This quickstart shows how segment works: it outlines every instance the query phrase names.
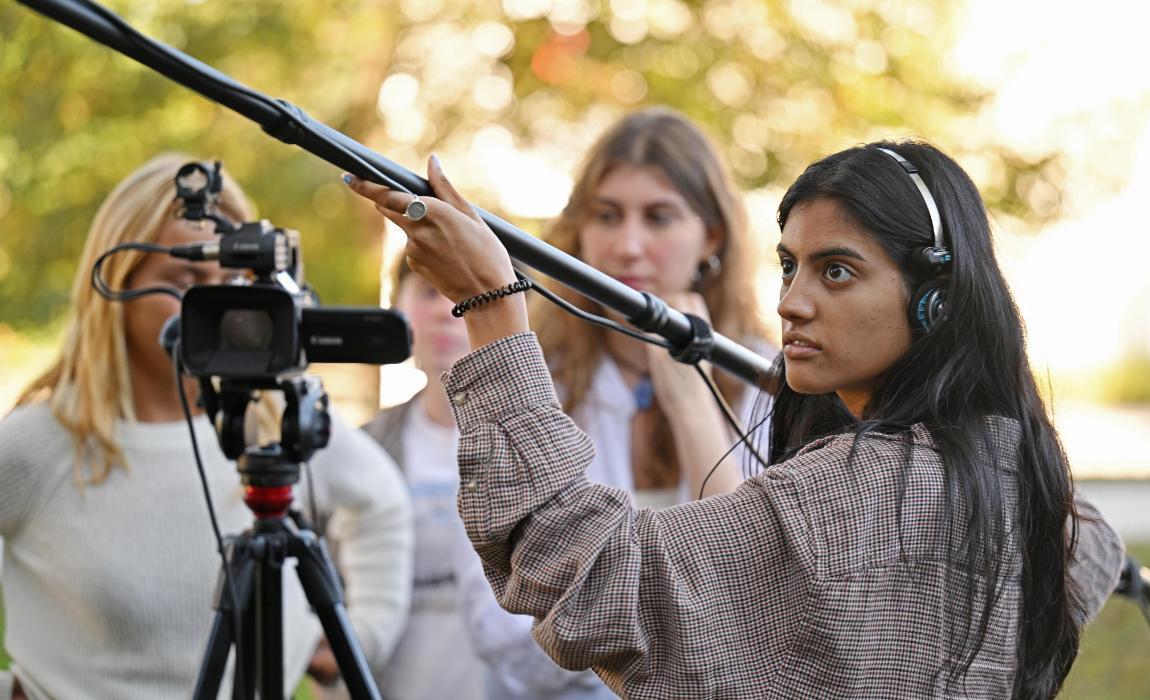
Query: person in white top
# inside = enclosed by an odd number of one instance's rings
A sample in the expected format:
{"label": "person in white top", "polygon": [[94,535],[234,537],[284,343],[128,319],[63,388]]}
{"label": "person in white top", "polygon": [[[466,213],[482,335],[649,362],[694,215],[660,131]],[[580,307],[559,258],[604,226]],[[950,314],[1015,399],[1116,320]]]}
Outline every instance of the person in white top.
{"label": "person in white top", "polygon": [[[548,233],[550,243],[632,287],[659,296],[678,309],[710,319],[717,331],[768,353],[765,325],[753,288],[754,267],[742,201],[708,138],[682,115],[666,109],[647,109],[628,115],[606,132],[588,154],[566,206]],[[719,462],[735,440],[711,394],[692,368],[674,361],[665,350],[578,320],[537,296],[532,299],[533,323],[566,409],[595,445],[595,457],[587,469],[590,480],[634,493],[637,505],[660,508],[735,489],[745,478],[745,452],[738,449]],[[571,673],[556,666],[531,639],[532,618],[512,615],[498,606],[472,547],[459,528],[456,573],[476,648],[491,670],[489,697],[501,699],[614,697],[591,672]],[[745,389],[736,378],[716,373],[713,379],[745,425],[758,398],[764,399],[756,415],[764,415],[768,394]],[[548,287],[584,310],[603,315],[605,310],[555,284]],[[759,430],[754,442],[766,445],[766,430]]]}
{"label": "person in white top", "polygon": [[[0,673],[0,698],[154,698],[190,695],[213,621],[212,602],[220,565],[171,363],[159,342],[160,326],[180,309],[173,296],[158,293],[124,303],[108,302],[91,288],[90,275],[95,258],[114,245],[131,241],[171,246],[215,240],[214,223],[195,224],[176,218],[174,175],[191,157],[166,153],[135,170],[110,193],[93,221],[72,289],[72,313],[58,360],[26,389],[14,410],[0,422],[0,537],[4,541],[3,585],[10,672]],[[390,652],[404,621],[409,601],[412,552],[410,504],[395,465],[373,441],[336,418],[330,447],[318,451],[311,464],[315,482],[301,485],[296,502],[305,505],[313,499],[320,518],[330,517],[329,529],[339,537],[349,618],[368,662],[380,662]],[[285,688],[294,688],[306,672],[329,682],[339,673],[295,575],[286,574],[283,595]],[[193,284],[222,283],[225,272],[215,263],[182,261],[162,255],[130,251],[107,259],[102,275],[113,290],[163,286],[182,292]],[[235,466],[225,459],[207,417],[195,407],[193,425],[223,535],[236,534],[252,524]],[[220,198],[223,214],[238,221],[251,219],[251,209],[239,187],[226,176]],[[260,402],[267,430],[279,419],[268,398]],[[193,406],[199,390],[195,380],[184,379]],[[229,665],[222,692],[231,688]]]}
{"label": "person in white top", "polygon": [[[451,314],[452,303],[400,259],[393,276],[393,306],[407,316],[413,335],[413,356],[416,365],[427,377],[428,385],[408,402],[383,410],[363,428],[395,458],[408,482],[415,517],[416,549],[412,604],[408,623],[388,662],[376,676],[384,700],[476,700],[518,697],[520,687],[532,698],[613,697],[591,672],[574,674],[557,667],[535,644],[530,635],[531,618],[512,616],[498,608],[480,568],[478,558],[468,543],[455,505],[459,483],[456,453],[458,435],[446,395],[438,377],[469,350],[465,324]],[[631,396],[624,384],[614,388]],[[514,680],[522,675],[530,680],[526,683]],[[514,670],[504,668],[510,663],[521,666]]]}
{"label": "person in white top", "polygon": [[[754,295],[755,266],[742,199],[707,136],[681,114],[662,107],[632,112],[607,131],[587,154],[567,204],[545,237],[549,243],[638,290],[653,293],[680,310],[708,318],[716,330],[730,338],[767,350],[764,314]],[[665,506],[732,489],[745,479],[738,456],[727,458],[707,480],[708,472],[733,442],[717,405],[691,367],[674,361],[665,350],[559,313],[544,298],[531,297],[532,321],[566,408],[583,429],[602,434],[588,476],[636,492],[641,505]],[[737,414],[747,407],[743,382],[719,372],[713,378]],[[603,316],[604,309],[557,285],[555,291],[580,307]],[[630,389],[631,401],[616,390],[620,384]]]}
{"label": "person in white top", "polygon": [[376,677],[385,700],[483,700],[486,671],[466,629],[453,567],[455,541],[466,537],[455,505],[459,481],[456,454],[458,436],[448,401],[438,377],[469,350],[466,329],[461,319],[451,316],[452,304],[419,275],[412,273],[401,258],[392,277],[392,305],[407,317],[413,336],[412,354],[416,367],[427,376],[427,386],[409,401],[381,412],[363,428],[394,457],[406,479],[413,505],[416,549],[411,614],[393,653]]}

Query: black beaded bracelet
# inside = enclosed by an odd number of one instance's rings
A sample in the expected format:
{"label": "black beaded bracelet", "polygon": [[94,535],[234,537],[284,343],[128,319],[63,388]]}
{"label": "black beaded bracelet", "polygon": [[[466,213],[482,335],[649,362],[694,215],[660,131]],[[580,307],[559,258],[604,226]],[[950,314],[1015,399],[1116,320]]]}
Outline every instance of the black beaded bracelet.
{"label": "black beaded bracelet", "polygon": [[495,289],[470,297],[455,304],[451,312],[454,317],[461,317],[469,310],[500,298],[521,292],[525,292],[533,286],[533,281],[529,278],[524,277],[503,287]]}

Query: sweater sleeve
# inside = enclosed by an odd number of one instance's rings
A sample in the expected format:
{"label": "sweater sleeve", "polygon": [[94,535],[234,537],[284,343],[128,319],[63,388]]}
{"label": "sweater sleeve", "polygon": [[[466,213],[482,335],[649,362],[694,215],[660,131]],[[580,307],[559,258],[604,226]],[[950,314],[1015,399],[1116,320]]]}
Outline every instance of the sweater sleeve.
{"label": "sweater sleeve", "polygon": [[0,538],[11,538],[27,519],[35,506],[38,487],[48,473],[44,466],[50,452],[53,456],[71,444],[60,446],[57,436],[49,434],[47,426],[53,421],[47,405],[36,404],[18,408],[0,421]]}
{"label": "sweater sleeve", "polygon": [[411,507],[406,487],[394,462],[368,435],[336,418],[330,445],[316,454],[314,461],[317,503],[320,510],[332,513],[328,531],[338,547],[338,557],[344,578],[346,603],[349,617],[366,659],[376,669],[386,660],[404,627],[410,603],[414,545]]}
{"label": "sweater sleeve", "polygon": [[560,666],[577,670],[593,666],[615,692],[640,685],[649,694],[712,697],[722,679],[745,673],[741,656],[725,649],[748,633],[747,611],[778,611],[771,632],[753,632],[765,644],[785,640],[801,622],[802,600],[814,572],[814,557],[794,482],[783,472],[762,474],[734,492],[656,512],[635,509],[626,491],[590,484],[583,472],[594,451],[586,436],[561,412],[539,346],[530,332],[501,339],[460,360],[444,380],[461,432],[459,506],[469,538],[483,561],[492,588],[505,610],[536,617],[535,638]]}

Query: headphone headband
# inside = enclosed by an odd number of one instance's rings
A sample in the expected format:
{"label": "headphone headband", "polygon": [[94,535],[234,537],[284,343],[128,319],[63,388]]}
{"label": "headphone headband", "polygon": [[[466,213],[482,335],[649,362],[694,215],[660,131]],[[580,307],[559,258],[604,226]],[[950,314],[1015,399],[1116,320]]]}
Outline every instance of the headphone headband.
{"label": "headphone headband", "polygon": [[943,319],[945,314],[948,282],[947,276],[940,269],[949,263],[953,257],[943,242],[941,219],[935,200],[914,165],[895,151],[886,148],[878,147],[880,151],[895,159],[915,184],[927,207],[931,220],[934,237],[934,247],[917,248],[911,255],[912,264],[927,266],[931,271],[931,278],[921,285],[912,294],[908,311],[912,327],[925,333],[931,332]]}
{"label": "headphone headband", "polygon": [[896,152],[890,149],[879,147],[876,149],[895,159],[912,180],[920,193],[928,210],[932,225],[934,240],[934,246],[937,250],[945,252],[946,259],[938,262],[949,262],[950,256],[943,241],[941,219],[937,205],[926,184],[918,173],[918,169],[906,159]]}

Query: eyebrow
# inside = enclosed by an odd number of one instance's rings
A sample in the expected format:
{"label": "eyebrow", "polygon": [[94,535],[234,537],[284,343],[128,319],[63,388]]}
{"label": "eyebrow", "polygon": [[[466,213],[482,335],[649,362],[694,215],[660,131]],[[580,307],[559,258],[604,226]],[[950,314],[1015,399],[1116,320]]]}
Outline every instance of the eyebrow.
{"label": "eyebrow", "polygon": [[[811,260],[819,260],[832,257],[843,257],[855,259],[864,262],[868,262],[862,254],[851,248],[843,246],[833,246],[815,252],[809,256]],[[776,246],[776,252],[793,257],[797,257],[784,245],[781,243]]]}
{"label": "eyebrow", "polygon": [[[642,207],[646,209],[655,208],[662,206],[674,208],[680,210],[689,210],[688,206],[674,199],[666,198],[643,203]],[[607,196],[595,195],[592,201],[593,204],[607,205],[619,208],[624,208],[624,206],[620,201]]]}

